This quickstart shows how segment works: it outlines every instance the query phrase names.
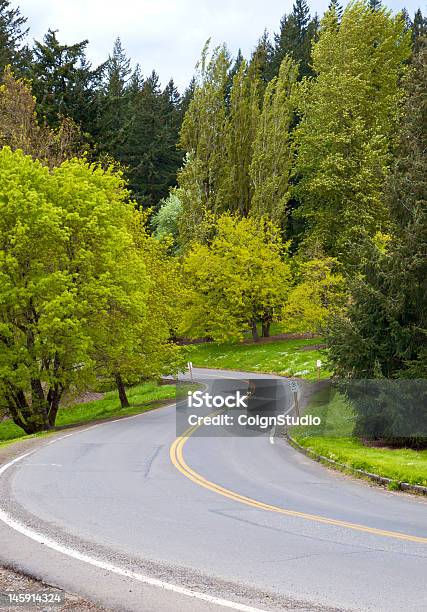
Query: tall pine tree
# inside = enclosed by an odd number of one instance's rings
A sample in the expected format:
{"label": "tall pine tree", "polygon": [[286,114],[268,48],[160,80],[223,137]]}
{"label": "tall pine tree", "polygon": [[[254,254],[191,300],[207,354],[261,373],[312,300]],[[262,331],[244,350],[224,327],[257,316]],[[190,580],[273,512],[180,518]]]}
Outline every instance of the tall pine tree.
{"label": "tall pine tree", "polygon": [[28,48],[24,43],[28,30],[26,26],[27,19],[21,15],[19,8],[12,8],[9,0],[0,0],[0,79],[6,66],[11,65],[15,72],[23,72],[30,60],[30,52]]}
{"label": "tall pine tree", "polygon": [[45,120],[51,127],[57,127],[60,122],[60,116],[69,117],[82,127],[83,131],[91,133],[95,124],[96,102],[96,90],[100,83],[104,64],[93,70],[86,56],[87,40],[71,45],[60,44],[55,31],[49,30],[41,43],[36,41],[33,51],[33,59],[28,73],[32,81],[33,92],[37,100],[37,109],[39,116]]}
{"label": "tall pine tree", "polygon": [[311,47],[316,35],[319,26],[317,16],[311,19],[308,5],[306,0],[296,0],[291,13],[282,17],[280,25],[280,32],[275,35],[275,44],[274,51],[272,55],[272,68],[273,74],[278,74],[281,63],[286,55],[291,56],[293,60],[299,64],[299,72],[300,78],[311,75],[312,71],[310,65],[310,61]]}

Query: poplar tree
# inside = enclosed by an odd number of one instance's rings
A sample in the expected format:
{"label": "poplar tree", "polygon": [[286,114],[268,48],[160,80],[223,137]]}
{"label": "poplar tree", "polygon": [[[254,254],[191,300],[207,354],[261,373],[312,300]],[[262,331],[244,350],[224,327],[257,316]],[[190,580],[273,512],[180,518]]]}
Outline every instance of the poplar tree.
{"label": "poplar tree", "polygon": [[257,130],[253,150],[253,155],[250,167],[250,175],[252,182],[253,195],[251,203],[251,213],[257,216],[266,215],[276,223],[280,224],[283,220],[286,212],[286,207],[290,194],[290,187],[289,182],[293,161],[293,156],[290,138],[290,130],[295,104],[293,97],[293,89],[297,79],[298,69],[289,56],[282,61],[278,77],[274,77],[267,86],[264,96],[262,111]]}
{"label": "poplar tree", "polygon": [[[426,270],[427,234],[427,166],[425,153],[427,145],[427,111],[425,102],[427,94],[427,49],[424,45],[414,59],[407,85],[408,94],[404,118],[402,122],[396,160],[386,188],[386,202],[389,206],[393,223],[393,234],[385,248],[379,249],[368,243],[362,273],[353,282],[351,288],[351,300],[344,316],[337,319],[329,338],[330,354],[336,372],[340,377],[363,378],[381,377],[394,378],[425,378],[427,367],[426,337],[427,333],[427,293]],[[408,406],[401,406],[406,411]]]}
{"label": "poplar tree", "polygon": [[224,203],[221,198],[224,193],[224,183],[226,176],[225,150],[227,117],[226,94],[230,61],[228,52],[225,46],[215,48],[209,58],[209,41],[204,47],[198,67],[197,81],[193,95],[183,121],[180,134],[179,145],[186,155],[184,164],[178,174],[179,194],[183,207],[180,225],[180,234],[183,242],[189,241],[197,234],[203,233],[203,221],[207,212],[216,212],[224,209]]}
{"label": "poplar tree", "polygon": [[410,38],[401,15],[393,16],[385,10],[372,11],[369,6],[359,1],[346,7],[339,28],[336,9],[329,10],[322,21],[320,37],[313,49],[313,64],[317,79],[303,84],[300,97],[300,110],[302,117],[295,136],[298,147],[296,174],[299,180],[296,192],[302,206],[299,212],[309,226],[305,242],[320,245],[327,254],[349,262],[351,258],[350,247],[357,249],[358,241],[366,234],[373,235],[378,231],[387,231],[389,220],[388,210],[382,198],[383,187],[389,165],[402,96],[402,90],[399,84],[410,49]]}
{"label": "poplar tree", "polygon": [[260,113],[260,93],[261,87],[260,80],[248,70],[247,62],[243,60],[233,79],[230,100],[230,108],[226,126],[225,148],[226,164],[226,176],[221,197],[226,209],[237,213],[242,216],[246,216],[249,212],[251,204],[253,190],[249,173],[253,152],[253,145],[258,125]]}

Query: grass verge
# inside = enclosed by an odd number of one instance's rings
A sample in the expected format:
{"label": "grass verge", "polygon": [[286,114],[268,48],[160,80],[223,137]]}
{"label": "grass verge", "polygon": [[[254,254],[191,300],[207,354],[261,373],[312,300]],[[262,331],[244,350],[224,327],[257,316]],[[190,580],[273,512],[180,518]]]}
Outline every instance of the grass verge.
{"label": "grass verge", "polygon": [[[147,382],[130,388],[126,391],[131,406],[122,410],[116,391],[106,393],[103,399],[77,404],[59,409],[56,422],[56,430],[65,427],[120,416],[128,416],[144,412],[155,408],[169,400],[175,400],[175,385],[159,385],[154,382]],[[10,420],[0,423],[0,447],[18,440],[49,435],[50,431],[29,436],[25,435],[23,430]],[[188,388],[184,384],[180,388],[180,393],[186,394]]]}
{"label": "grass verge", "polygon": [[[317,375],[316,364],[317,358],[325,362],[326,354],[325,350],[313,349],[306,349],[306,347],[322,344],[322,339],[316,338],[314,339],[280,340],[262,343],[206,343],[192,347],[190,357],[195,367],[204,367],[273,373],[285,376],[299,377],[309,379],[315,379]],[[330,373],[322,367],[321,378],[327,378]]]}
{"label": "grass verge", "polygon": [[397,486],[398,482],[427,486],[427,450],[418,451],[410,449],[398,449],[383,447],[373,447],[365,446],[359,439],[352,435],[354,424],[354,415],[351,405],[338,393],[325,389],[314,395],[305,412],[319,417],[323,420],[321,426],[303,427],[294,427],[290,432],[293,438],[302,446],[318,454],[343,464],[350,468],[360,469],[393,480]]}

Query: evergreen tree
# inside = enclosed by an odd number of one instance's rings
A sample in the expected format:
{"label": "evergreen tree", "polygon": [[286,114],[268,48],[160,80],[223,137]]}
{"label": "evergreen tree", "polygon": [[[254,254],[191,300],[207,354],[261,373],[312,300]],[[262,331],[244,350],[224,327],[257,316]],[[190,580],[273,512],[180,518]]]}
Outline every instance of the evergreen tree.
{"label": "evergreen tree", "polygon": [[368,0],[368,4],[372,11],[378,11],[382,8],[382,4],[381,0]]}
{"label": "evergreen tree", "polygon": [[90,133],[93,129],[95,118],[96,88],[99,84],[104,65],[92,70],[85,53],[88,42],[87,40],[71,45],[64,45],[59,42],[55,31],[49,30],[41,43],[36,41],[33,51],[33,60],[31,64],[29,74],[32,81],[33,92],[37,100],[37,112],[51,127],[55,127],[59,124],[61,116],[70,117],[86,132]]}
{"label": "evergreen tree", "polygon": [[28,32],[26,25],[27,19],[21,15],[19,8],[11,8],[11,4],[9,0],[0,0],[0,75],[2,75],[6,66],[10,64],[15,71],[22,72],[27,65],[30,59],[30,52],[27,46],[23,44]]}
{"label": "evergreen tree", "polygon": [[327,254],[349,263],[352,257],[351,244],[357,252],[357,244],[364,234],[374,235],[377,230],[387,231],[389,221],[387,208],[381,197],[389,163],[402,94],[399,83],[410,49],[410,40],[401,15],[394,17],[384,10],[372,11],[365,3],[349,4],[344,12],[339,29],[335,9],[327,12],[322,22],[320,37],[313,49],[313,65],[317,75],[316,80],[301,87],[301,111],[303,116],[295,134],[298,150],[296,173],[299,178],[296,193],[303,206],[299,211],[308,224],[306,244],[320,244]]}
{"label": "evergreen tree", "polygon": [[318,27],[318,21],[317,16],[311,18],[306,0],[296,0],[291,13],[282,17],[280,25],[280,32],[275,35],[275,42],[274,51],[272,55],[272,68],[273,74],[278,74],[281,63],[286,55],[290,55],[299,65],[299,72],[300,78],[311,75],[310,60],[311,47],[317,33]]}
{"label": "evergreen tree", "polygon": [[278,77],[274,77],[267,86],[264,96],[262,111],[254,143],[250,172],[253,188],[253,195],[251,205],[251,213],[259,216],[266,215],[276,223],[282,223],[284,218],[287,204],[290,194],[289,181],[293,160],[290,139],[290,131],[294,110],[294,102],[292,98],[293,88],[297,78],[298,70],[295,63],[287,56],[282,62]]}
{"label": "evergreen tree", "polygon": [[181,97],[179,107],[181,119],[181,123],[187,111],[194,94],[196,87],[196,80],[193,76]]}
{"label": "evergreen tree", "polygon": [[[126,89],[131,71],[130,62],[126,55],[119,37],[114,44],[113,51],[106,62],[103,85],[97,93],[97,118],[95,131],[95,138],[101,154],[108,153],[119,161],[120,155],[120,147],[123,137],[123,131],[127,118],[127,110]],[[135,87],[136,74],[133,73],[131,87]],[[138,83],[137,87],[139,91],[140,84]]]}
{"label": "evergreen tree", "polygon": [[116,39],[112,54],[107,61],[103,86],[98,95],[96,137],[101,155],[110,155],[123,166],[133,197],[139,206],[157,206],[162,198],[168,195],[169,188],[175,184],[177,168],[182,164],[182,155],[176,147],[182,116],[181,98],[172,80],[161,90],[158,76],[154,71],[147,79],[143,78],[139,65],[131,72],[130,62],[122,46],[120,39]]}
{"label": "evergreen tree", "polygon": [[419,8],[415,13],[412,25],[413,48],[415,54],[419,50],[422,45],[422,39],[427,36],[427,18],[423,16],[421,11]]}
{"label": "evergreen tree", "polygon": [[266,29],[260,38],[251,56],[250,65],[250,72],[255,78],[259,78],[264,88],[274,75],[274,63],[273,65],[274,49],[272,44],[271,44],[269,35]]}
{"label": "evergreen tree", "polygon": [[132,78],[127,94],[126,121],[123,127],[121,141],[116,153],[118,160],[125,166],[130,188],[136,201],[143,206],[153,206],[168,195],[169,188],[175,184],[177,170],[182,163],[182,154],[176,147],[181,119],[179,95],[173,81],[169,82],[165,89],[161,91],[158,75],[153,71],[139,90],[137,74]]}

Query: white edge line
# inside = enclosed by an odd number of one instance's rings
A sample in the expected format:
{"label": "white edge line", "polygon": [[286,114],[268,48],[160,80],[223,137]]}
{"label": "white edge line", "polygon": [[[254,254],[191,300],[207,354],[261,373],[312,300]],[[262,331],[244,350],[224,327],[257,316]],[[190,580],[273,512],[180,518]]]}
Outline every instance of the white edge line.
{"label": "white edge line", "polygon": [[[0,520],[9,527],[29,538],[57,552],[77,560],[124,577],[131,578],[145,584],[192,598],[205,601],[219,606],[244,612],[264,612],[263,610],[217,597],[176,585],[120,567],[82,553],[77,550],[61,544],[55,540],[36,531],[16,520],[0,507]],[[0,477],[8,469],[17,463],[41,449],[37,448],[20,456],[3,465],[0,469]],[[67,434],[47,443],[46,446],[63,439],[89,430],[109,422],[94,425],[73,434]],[[134,415],[127,418],[133,418],[142,414]]]}
{"label": "white edge line", "polygon": [[[271,431],[271,433],[269,437],[270,444],[275,444],[274,437],[275,437],[276,429],[276,425],[274,425]],[[295,404],[292,404],[290,408],[282,414],[285,416],[291,412],[295,407]]]}

